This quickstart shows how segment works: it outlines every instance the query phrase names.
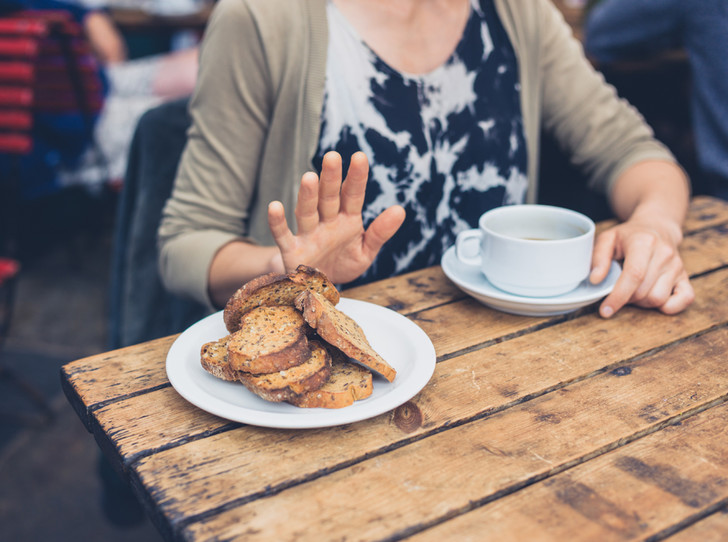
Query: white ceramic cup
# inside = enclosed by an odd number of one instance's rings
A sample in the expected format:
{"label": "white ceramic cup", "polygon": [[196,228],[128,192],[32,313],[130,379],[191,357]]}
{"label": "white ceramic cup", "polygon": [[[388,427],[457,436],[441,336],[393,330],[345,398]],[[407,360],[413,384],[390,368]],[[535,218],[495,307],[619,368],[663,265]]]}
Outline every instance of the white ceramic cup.
{"label": "white ceramic cup", "polygon": [[481,215],[478,228],[464,231],[458,234],[456,241],[456,256],[464,264],[478,266],[491,284],[500,289],[513,294],[532,297],[545,297],[561,295],[575,289],[590,273],[595,227],[594,222],[586,216],[573,210],[553,206],[524,204],[499,207]]}

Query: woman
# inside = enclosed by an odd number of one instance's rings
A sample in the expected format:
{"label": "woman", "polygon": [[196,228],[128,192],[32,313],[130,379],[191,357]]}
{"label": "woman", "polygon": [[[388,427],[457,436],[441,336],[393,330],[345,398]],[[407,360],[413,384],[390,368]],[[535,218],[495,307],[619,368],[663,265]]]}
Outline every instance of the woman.
{"label": "woman", "polygon": [[[677,250],[689,194],[688,181],[667,150],[655,141],[640,117],[590,68],[558,11],[546,0],[315,0],[305,1],[221,0],[213,14],[202,46],[198,85],[191,104],[193,123],[172,196],[166,207],[160,230],[160,269],[167,287],[219,308],[242,282],[258,274],[294,268],[299,262],[318,267],[337,283],[371,280],[436,263],[459,230],[474,227],[480,214],[493,206],[536,201],[540,129],[551,130],[594,187],[604,190],[622,223],[597,238],[591,280],[599,283],[606,275],[612,258],[624,259],[624,272],[599,311],[607,318],[628,302],[674,314],[689,305],[694,295]],[[320,175],[310,172],[314,164],[320,164]],[[342,187],[342,170],[349,171]]]}

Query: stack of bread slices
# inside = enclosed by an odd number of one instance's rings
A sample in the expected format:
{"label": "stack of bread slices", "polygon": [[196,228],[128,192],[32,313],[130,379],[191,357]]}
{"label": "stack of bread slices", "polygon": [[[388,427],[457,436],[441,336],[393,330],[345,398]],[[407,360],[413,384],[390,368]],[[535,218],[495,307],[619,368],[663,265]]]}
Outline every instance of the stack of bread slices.
{"label": "stack of bread slices", "polygon": [[204,344],[201,349],[201,365],[207,372],[223,380],[241,382],[248,390],[269,401],[290,403],[300,407],[342,408],[371,395],[373,390],[372,370],[392,382],[397,373],[370,345],[361,327],[351,318],[336,308],[340,293],[326,276],[316,269],[303,265],[288,274],[269,274],[258,277],[243,285],[229,300],[223,312],[224,323],[229,334],[221,339]]}

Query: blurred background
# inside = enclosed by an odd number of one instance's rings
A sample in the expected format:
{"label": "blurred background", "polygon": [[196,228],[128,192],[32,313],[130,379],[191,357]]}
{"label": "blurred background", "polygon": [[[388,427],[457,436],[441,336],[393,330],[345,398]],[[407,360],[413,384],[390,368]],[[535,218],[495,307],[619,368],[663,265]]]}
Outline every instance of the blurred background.
{"label": "blurred background", "polygon": [[162,540],[155,528],[145,518],[126,527],[117,525],[108,518],[102,505],[102,487],[98,469],[98,447],[70,406],[60,388],[59,368],[67,362],[107,350],[109,263],[115,202],[111,194],[90,196],[80,191],[70,191],[43,202],[27,203],[21,245],[22,272],[18,281],[13,319],[2,353],[2,364],[31,387],[43,402],[35,402],[14,379],[2,378],[0,384],[0,541],[78,541],[141,542]]}

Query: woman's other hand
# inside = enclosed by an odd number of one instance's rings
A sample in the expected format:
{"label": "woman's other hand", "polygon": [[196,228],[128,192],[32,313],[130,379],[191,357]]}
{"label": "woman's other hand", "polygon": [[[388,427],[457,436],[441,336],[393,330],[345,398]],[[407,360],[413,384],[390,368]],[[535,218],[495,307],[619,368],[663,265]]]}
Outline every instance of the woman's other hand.
{"label": "woman's other hand", "polygon": [[287,223],[282,204],[276,201],[269,204],[268,217],[270,228],[280,252],[280,261],[274,262],[273,267],[281,267],[286,270],[295,269],[300,263],[315,267],[323,272],[335,283],[346,283],[359,277],[371,264],[384,243],[394,235],[404,221],[406,211],[400,206],[393,206],[380,213],[365,231],[362,216],[369,165],[366,156],[361,151],[352,155],[349,169],[343,183],[342,160],[337,152],[329,152],[324,156],[320,178],[313,171],[303,175],[295,212],[298,231],[294,234]]}
{"label": "woman's other hand", "polygon": [[668,225],[661,226],[653,222],[648,223],[635,219],[626,222],[610,229],[598,236],[595,243],[593,261],[594,266],[590,278],[593,283],[598,283],[605,278],[612,260],[624,260],[622,273],[610,295],[604,300],[600,308],[600,314],[608,318],[628,302],[645,308],[655,308],[666,314],[676,314],[689,306],[694,299],[694,292],[677,248],[679,241],[675,240],[674,232],[670,232]]}
{"label": "woman's other hand", "polygon": [[687,207],[689,193],[685,176],[677,166],[668,163],[647,161],[629,168],[618,181],[613,191],[613,202],[617,215],[626,218],[624,222],[600,234],[595,241],[590,279],[591,283],[599,283],[607,276],[612,260],[623,260],[622,272],[613,290],[600,305],[600,314],[604,317],[610,317],[628,303],[647,308],[655,308],[666,314],[676,314],[688,307],[694,300],[695,295],[678,249],[682,239],[682,223]]}

